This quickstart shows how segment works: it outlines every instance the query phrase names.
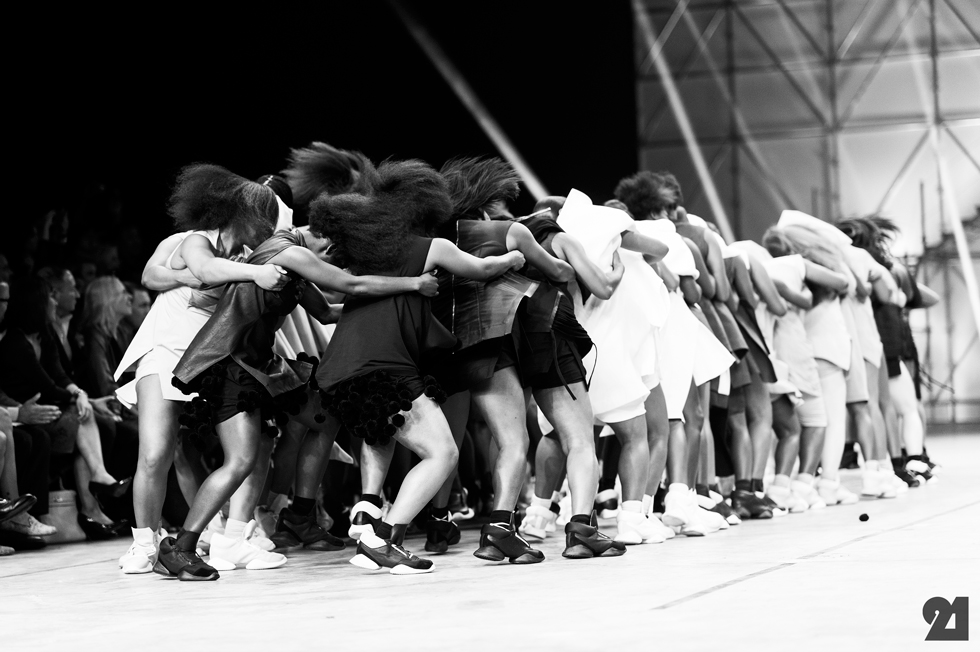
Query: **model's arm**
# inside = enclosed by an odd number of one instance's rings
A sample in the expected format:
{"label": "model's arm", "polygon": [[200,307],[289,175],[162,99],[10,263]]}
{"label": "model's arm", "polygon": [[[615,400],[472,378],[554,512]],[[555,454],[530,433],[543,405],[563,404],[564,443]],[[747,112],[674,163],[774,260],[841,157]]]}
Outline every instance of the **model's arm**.
{"label": "model's arm", "polygon": [[303,293],[300,299],[299,303],[306,311],[311,316],[322,324],[335,323],[336,319],[331,319],[335,316],[327,300],[319,289],[312,283],[306,283]]}
{"label": "model's arm", "polygon": [[419,292],[426,296],[435,296],[438,291],[438,283],[433,275],[427,274],[415,277],[355,276],[321,260],[307,248],[293,245],[287,248],[272,258],[270,262],[296,273],[314,284],[325,292],[336,291],[355,296],[385,296],[410,292]]}
{"label": "model's arm", "polygon": [[680,279],[680,288],[686,303],[689,305],[693,305],[699,301],[702,295],[701,287],[698,284],[691,276],[682,276]]}
{"label": "model's arm", "polygon": [[206,285],[214,286],[234,282],[252,282],[267,290],[276,291],[282,288],[289,280],[285,274],[273,264],[257,265],[235,262],[215,256],[211,244],[206,237],[198,234],[191,234],[185,238],[180,247],[179,254],[192,274]]}
{"label": "model's arm", "polygon": [[175,234],[160,242],[144,267],[141,279],[141,284],[150,290],[162,292],[184,285],[195,289],[201,286],[201,282],[188,269],[174,270],[167,267],[166,262],[183,240],[180,234]]}
{"label": "model's arm", "polygon": [[751,257],[751,266],[749,270],[754,287],[770,312],[778,316],[783,316],[786,312],[786,306],[764,266],[758,258]]}
{"label": "model's arm", "polygon": [[919,293],[921,296],[920,308],[929,308],[940,302],[940,296],[930,288],[921,284],[916,283]]}
{"label": "model's arm", "polygon": [[740,301],[744,301],[754,310],[758,304],[759,298],[754,291],[748,269],[744,261],[740,256],[736,256],[725,261],[732,266],[734,286]]}
{"label": "model's arm", "polygon": [[575,278],[575,271],[570,264],[552,256],[536,241],[533,235],[527,227],[519,223],[514,223],[508,230],[506,238],[506,244],[509,251],[520,251],[528,263],[537,268],[551,280],[561,283],[569,282]]}
{"label": "model's arm", "polygon": [[622,247],[628,250],[638,252],[642,254],[646,257],[647,262],[653,263],[658,262],[666,256],[669,250],[665,244],[658,240],[633,231],[625,231],[622,235]]}
{"label": "model's arm", "polygon": [[842,293],[847,290],[849,284],[847,278],[842,274],[808,260],[804,260],[806,271],[806,279],[814,283]]}
{"label": "model's arm", "polygon": [[773,282],[780,296],[785,299],[798,308],[802,308],[808,310],[813,307],[813,294],[808,287],[804,285],[802,290],[795,290],[782,281],[777,279]]}
{"label": "model's arm", "polygon": [[726,272],[723,255],[720,246],[714,237],[704,234],[708,245],[708,257],[706,263],[715,281],[715,288],[714,299],[727,303],[732,293],[731,286]]}
{"label": "model's arm", "polygon": [[713,276],[708,269],[700,250],[694,242],[687,238],[682,238],[694,257],[696,269],[700,272],[697,281],[700,288],[702,296],[707,299],[713,299],[715,295],[715,284]]}
{"label": "model's arm", "polygon": [[676,274],[660,261],[651,265],[663,281],[667,289],[672,292],[678,288],[680,284],[680,277]]}
{"label": "model's arm", "polygon": [[565,233],[557,233],[552,240],[552,246],[557,256],[571,264],[579,281],[595,296],[603,300],[608,300],[615,291],[623,277],[624,267],[619,256],[618,252],[614,252],[612,260],[612,270],[606,273],[602,270],[589,259],[581,243],[573,237]]}
{"label": "model's arm", "polygon": [[484,258],[478,258],[462,251],[448,240],[440,238],[433,238],[425,266],[426,271],[433,270],[438,267],[458,276],[480,281],[490,280],[508,271],[521,269],[525,263],[525,258],[522,252],[518,250],[513,250],[501,256],[491,256]]}

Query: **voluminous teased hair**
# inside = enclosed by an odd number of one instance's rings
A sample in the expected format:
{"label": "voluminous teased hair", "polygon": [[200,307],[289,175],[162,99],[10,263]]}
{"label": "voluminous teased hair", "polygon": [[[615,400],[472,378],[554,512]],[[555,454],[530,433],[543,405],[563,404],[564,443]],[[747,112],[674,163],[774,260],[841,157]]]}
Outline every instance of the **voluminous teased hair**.
{"label": "voluminous teased hair", "polygon": [[303,213],[317,197],[324,193],[335,195],[346,193],[368,194],[376,181],[376,170],[371,161],[362,153],[339,149],[322,142],[312,142],[307,147],[292,149],[288,158],[288,166],[283,172],[291,188],[296,210]]}
{"label": "voluminous teased hair", "polygon": [[[665,210],[671,210],[680,203],[680,188],[673,176],[669,173],[655,173],[648,171],[642,171],[620,180],[614,191],[614,196],[628,208],[628,212],[636,219],[642,220],[646,219]],[[670,176],[672,183],[665,178],[665,174]]]}
{"label": "voluminous teased hair", "polygon": [[470,157],[452,159],[444,164],[440,172],[448,184],[448,191],[452,201],[452,214],[454,219],[483,219],[483,211],[487,206],[496,202],[508,202],[516,199],[520,191],[519,184],[520,179],[515,169],[507,162],[497,157],[489,158],[477,158]]}
{"label": "voluminous teased hair", "polygon": [[278,207],[274,191],[268,187],[235,174],[220,166],[200,163],[184,167],[178,177],[169,202],[169,211],[178,230],[231,230],[241,235],[244,241],[263,241],[271,235],[278,216]]}
{"label": "voluminous teased hair", "polygon": [[835,224],[840,230],[851,238],[854,245],[866,250],[882,265],[891,266],[890,242],[899,231],[898,227],[889,219],[877,216],[849,218],[840,221]]}
{"label": "voluminous teased hair", "polygon": [[310,227],[315,236],[331,238],[336,248],[337,265],[348,267],[356,274],[385,274],[397,269],[404,261],[407,239],[410,234],[425,235],[452,221],[451,204],[444,179],[428,165],[418,160],[384,162],[377,169],[376,182],[367,194],[349,193],[335,195],[321,194],[310,206]]}

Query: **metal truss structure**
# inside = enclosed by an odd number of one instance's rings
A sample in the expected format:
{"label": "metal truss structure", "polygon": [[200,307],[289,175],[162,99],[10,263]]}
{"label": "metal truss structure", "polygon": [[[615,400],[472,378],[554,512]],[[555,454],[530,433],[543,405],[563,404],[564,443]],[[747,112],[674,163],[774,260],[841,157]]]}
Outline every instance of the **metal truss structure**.
{"label": "metal truss structure", "polygon": [[[757,240],[786,207],[801,210],[832,222],[844,216],[878,214],[895,219],[903,233],[894,250],[915,263],[944,296],[946,311],[941,328],[920,326],[917,335],[931,375],[952,388],[929,398],[946,420],[980,420],[980,292],[976,285],[977,241],[964,231],[962,218],[974,215],[980,202],[980,4],[974,0],[632,0],[635,20],[638,156],[640,169],[671,169],[682,182],[687,210],[712,218],[726,235]],[[930,355],[941,348],[951,356]]]}

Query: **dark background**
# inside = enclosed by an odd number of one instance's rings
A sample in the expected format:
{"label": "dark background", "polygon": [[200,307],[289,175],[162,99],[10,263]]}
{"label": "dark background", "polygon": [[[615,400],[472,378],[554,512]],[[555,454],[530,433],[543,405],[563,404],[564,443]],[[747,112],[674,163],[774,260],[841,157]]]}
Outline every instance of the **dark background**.
{"label": "dark background", "polygon": [[[7,26],[15,57],[9,69],[15,118],[7,123],[16,161],[10,181],[17,191],[10,220],[21,224],[57,207],[69,209],[72,235],[93,226],[110,236],[121,225],[137,225],[144,256],[171,228],[165,209],[170,184],[182,164],[209,160],[251,178],[282,168],[289,149],[316,139],[363,152],[376,161],[387,157],[424,159],[437,167],[454,155],[496,155],[494,147],[419,48],[388,2],[370,0],[311,7],[277,4],[264,8],[209,11],[186,7],[147,12],[68,13],[42,8]],[[609,198],[617,179],[636,170],[632,24],[628,2],[578,3],[540,2],[438,2],[406,3],[445,50],[550,192],[563,195],[574,185],[600,201]],[[534,200],[525,192],[514,207],[516,214],[529,211]]]}

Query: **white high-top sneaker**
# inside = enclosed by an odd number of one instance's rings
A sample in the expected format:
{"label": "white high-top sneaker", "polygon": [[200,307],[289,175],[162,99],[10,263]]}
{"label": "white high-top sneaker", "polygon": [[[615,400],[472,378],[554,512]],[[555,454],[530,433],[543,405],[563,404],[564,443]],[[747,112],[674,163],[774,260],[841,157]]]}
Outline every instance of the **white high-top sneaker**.
{"label": "white high-top sneaker", "polygon": [[133,542],[128,551],[119,560],[119,567],[126,574],[141,574],[151,572],[159,551],[157,547],[158,542],[156,534],[151,528],[132,528]]}
{"label": "white high-top sneaker", "polygon": [[[531,504],[526,510],[524,518],[518,530],[527,538],[542,541],[547,537],[549,524],[553,526],[557,519],[557,515],[548,508],[540,505],[535,505]],[[551,531],[555,531],[553,527]]]}
{"label": "white high-top sneaker", "polygon": [[286,564],[286,557],[282,554],[264,550],[258,547],[245,538],[234,538],[221,534],[213,534],[211,541],[209,564],[217,570],[222,571],[229,571],[242,568],[249,570],[261,570],[278,568]]}
{"label": "white high-top sneaker", "polygon": [[882,484],[889,484],[895,491],[896,496],[902,494],[907,493],[909,489],[908,485],[895,474],[891,464],[879,463],[879,472]]}
{"label": "white high-top sneaker", "polygon": [[875,460],[868,460],[865,463],[862,473],[862,486],[861,495],[867,497],[878,498],[883,496],[885,489],[882,485],[878,464]]}
{"label": "white high-top sneaker", "polygon": [[795,494],[790,486],[782,486],[774,484],[770,484],[765,493],[778,507],[791,513],[801,513],[806,511],[809,506],[806,500],[801,498]]}
{"label": "white high-top sneaker", "polygon": [[664,502],[665,504],[662,522],[669,527],[682,527],[686,524],[689,517],[689,490],[686,485],[679,483],[670,483]]}
{"label": "white high-top sneaker", "polygon": [[692,491],[692,497],[697,508],[697,517],[701,519],[708,528],[709,533],[728,529],[730,526],[726,519],[720,514],[711,510],[715,505],[714,501],[708,496],[703,496]]}
{"label": "white high-top sneaker", "polygon": [[812,510],[825,508],[827,505],[814,487],[811,481],[798,479],[791,482],[791,490],[808,503],[808,509]]}
{"label": "white high-top sneaker", "polygon": [[669,540],[676,536],[674,529],[664,525],[660,518],[652,512],[653,496],[644,496],[642,507],[642,511],[654,528],[659,530],[665,539]]}
{"label": "white high-top sneaker", "polygon": [[624,509],[620,509],[617,519],[618,532],[615,538],[616,541],[632,545],[647,543],[663,543],[666,539],[658,526],[653,523],[640,511],[635,512]]}
{"label": "white high-top sneaker", "polygon": [[828,506],[835,505],[846,505],[855,504],[859,501],[859,497],[855,494],[851,492],[842,485],[839,479],[827,479],[822,477],[817,480],[817,491],[821,498]]}
{"label": "white high-top sneaker", "polygon": [[257,521],[253,518],[247,525],[245,529],[244,538],[253,545],[265,551],[273,551],[276,547],[275,543],[271,540],[259,525]]}

